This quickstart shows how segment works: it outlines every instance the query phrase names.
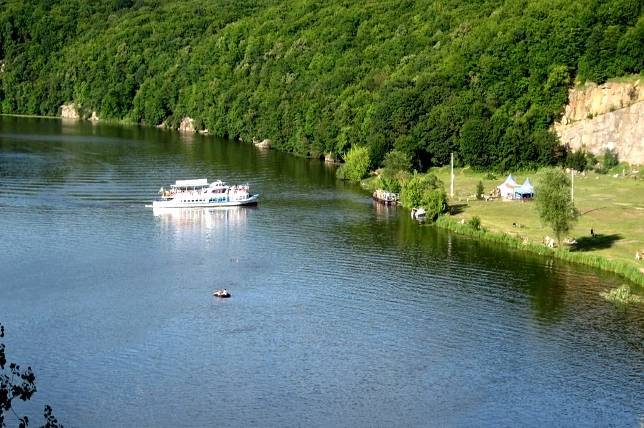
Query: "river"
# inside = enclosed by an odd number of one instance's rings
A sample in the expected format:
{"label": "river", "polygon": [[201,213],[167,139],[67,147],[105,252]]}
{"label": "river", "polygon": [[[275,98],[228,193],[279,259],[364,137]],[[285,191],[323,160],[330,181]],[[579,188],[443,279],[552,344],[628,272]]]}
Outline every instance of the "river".
{"label": "river", "polygon": [[[17,411],[40,425],[43,404],[51,404],[57,417],[67,426],[635,426],[644,422],[644,307],[618,308],[603,300],[598,293],[623,283],[616,277],[596,270],[507,249],[412,223],[406,210],[377,206],[357,187],[336,180],[334,169],[316,160],[306,160],[273,151],[260,151],[248,144],[145,128],[6,117],[0,118],[0,322],[5,325],[8,360],[34,367],[39,389],[30,402],[16,404]],[[249,183],[261,196],[258,208],[156,212],[146,207],[161,186],[189,178],[223,179],[232,183]],[[210,291],[225,287],[233,293],[229,300],[214,300]]]}

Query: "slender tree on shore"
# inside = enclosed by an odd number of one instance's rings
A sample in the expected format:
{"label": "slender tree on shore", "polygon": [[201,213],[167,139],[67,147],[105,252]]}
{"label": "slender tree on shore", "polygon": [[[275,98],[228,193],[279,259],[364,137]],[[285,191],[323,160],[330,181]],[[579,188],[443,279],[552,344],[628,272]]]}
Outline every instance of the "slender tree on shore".
{"label": "slender tree on shore", "polygon": [[544,171],[539,179],[536,191],[536,195],[537,209],[542,222],[551,227],[557,239],[560,248],[562,236],[570,231],[578,217],[578,212],[574,206],[570,192],[571,182],[568,176],[561,169],[553,168],[549,168]]}

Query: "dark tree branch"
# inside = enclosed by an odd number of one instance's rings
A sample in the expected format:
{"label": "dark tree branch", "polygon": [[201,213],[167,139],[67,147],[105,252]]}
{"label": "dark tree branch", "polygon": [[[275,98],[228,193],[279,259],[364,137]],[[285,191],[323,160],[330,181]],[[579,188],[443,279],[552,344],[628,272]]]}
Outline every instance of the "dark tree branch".
{"label": "dark tree branch", "polygon": [[[13,399],[18,398],[23,401],[28,401],[37,390],[36,385],[36,378],[31,367],[22,370],[18,364],[13,363],[9,363],[8,369],[10,373],[10,376],[4,371],[7,363],[5,345],[0,342],[0,428],[6,428],[5,415],[10,410],[17,419],[19,428],[28,428],[30,419],[26,416],[20,417],[16,412],[12,405]],[[46,404],[43,414],[45,422],[40,428],[64,428],[54,416],[52,408]],[[0,323],[0,338],[4,338],[4,326]]]}

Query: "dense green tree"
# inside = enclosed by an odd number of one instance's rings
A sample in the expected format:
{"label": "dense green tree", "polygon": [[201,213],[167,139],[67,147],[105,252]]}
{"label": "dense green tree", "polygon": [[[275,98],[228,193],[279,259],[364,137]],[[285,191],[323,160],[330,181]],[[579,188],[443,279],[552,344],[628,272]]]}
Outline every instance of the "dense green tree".
{"label": "dense green tree", "polygon": [[177,123],[188,115],[218,136],[272,139],[276,148],[307,156],[319,156],[329,152],[341,156],[353,146],[368,147],[371,169],[379,166],[393,149],[409,155],[414,170],[447,164],[453,151],[458,161],[481,168],[504,169],[553,164],[562,160],[551,126],[560,115],[572,82],[590,80],[600,83],[611,77],[641,73],[644,65],[644,18],[640,0],[482,0],[475,2],[444,0],[390,2],[241,0],[233,2],[217,0],[111,0],[93,3],[80,0],[4,0],[0,9],[0,112],[55,115],[64,102],[75,102],[86,116],[96,110],[102,118],[121,119],[152,125]]}
{"label": "dense green tree", "polygon": [[410,155],[402,151],[397,150],[393,150],[387,154],[383,162],[383,166],[387,169],[395,172],[402,171],[409,171],[411,167],[411,160]]}
{"label": "dense green tree", "polygon": [[489,121],[478,117],[474,117],[467,120],[462,127],[460,135],[460,151],[462,158],[465,163],[474,167],[488,167],[493,165],[492,153],[494,149],[490,136]]}
{"label": "dense green tree", "polygon": [[586,169],[588,162],[585,150],[580,150],[575,152],[570,151],[567,156],[566,161],[566,166],[576,170],[582,172]]}

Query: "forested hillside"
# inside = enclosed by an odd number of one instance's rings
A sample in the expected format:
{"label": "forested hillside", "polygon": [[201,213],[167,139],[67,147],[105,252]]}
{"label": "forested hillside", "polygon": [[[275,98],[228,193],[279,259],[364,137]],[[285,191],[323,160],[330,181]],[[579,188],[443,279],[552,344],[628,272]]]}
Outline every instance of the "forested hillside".
{"label": "forested hillside", "polygon": [[368,146],[373,167],[378,166],[387,152],[395,148],[410,153],[417,170],[446,163],[452,150],[463,164],[501,169],[556,162],[558,152],[556,139],[549,129],[562,110],[569,86],[576,80],[601,82],[610,77],[642,72],[644,57],[644,19],[641,0],[427,0],[423,1],[269,0],[119,0],[89,2],[82,0],[3,0],[0,11],[0,100],[3,113],[57,114],[61,104],[72,101],[88,112],[96,110],[101,118],[123,119],[153,125],[164,122],[176,125],[184,115],[195,118],[198,125],[220,136],[273,139],[275,147],[314,157],[329,151],[341,155],[354,145]]}

